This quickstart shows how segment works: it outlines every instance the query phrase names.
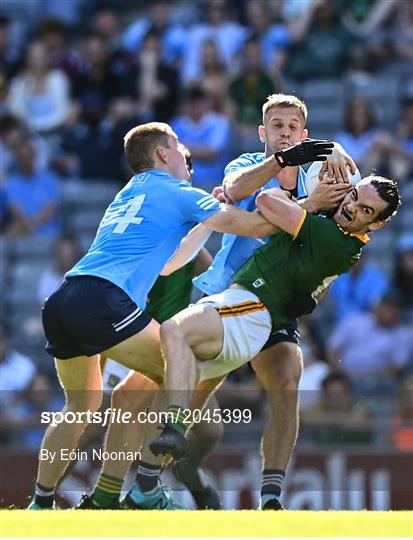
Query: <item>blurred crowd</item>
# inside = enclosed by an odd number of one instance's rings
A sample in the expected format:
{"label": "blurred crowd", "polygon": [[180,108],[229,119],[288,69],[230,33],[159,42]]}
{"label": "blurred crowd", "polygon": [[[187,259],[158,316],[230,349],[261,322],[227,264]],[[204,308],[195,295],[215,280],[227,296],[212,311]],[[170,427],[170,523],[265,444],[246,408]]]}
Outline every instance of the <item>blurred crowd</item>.
{"label": "blurred crowd", "polygon": [[[263,103],[269,94],[285,90],[301,97],[299,89],[328,81],[346,88],[377,88],[385,81],[397,86],[396,99],[385,105],[381,117],[373,99],[355,91],[343,97],[343,117],[336,123],[311,131],[311,136],[328,136],[342,144],[365,175],[372,171],[397,178],[403,186],[413,186],[413,2],[402,0],[210,0],[206,1],[48,0],[3,0],[0,12],[0,234],[4,244],[25,241],[53,246],[54,261],[45,260],[36,281],[32,300],[39,314],[42,303],[85,248],[75,232],[67,228],[61,193],[80,180],[84,186],[96,179],[117,189],[130,177],[123,155],[123,136],[133,125],[154,120],[168,122],[193,154],[194,184],[208,190],[222,181],[224,165],[241,152],[262,150],[257,133]],[[413,231],[405,227],[395,240],[386,272],[365,255],[348,275],[338,279],[320,313],[301,322],[305,366],[301,386],[303,440],[316,444],[378,444],[376,421],[386,419],[386,443],[401,450],[413,450]],[[34,350],[19,351],[19,340],[9,338],[25,332],[41,333],[40,320],[11,322],[5,310],[1,317],[0,348],[2,411],[0,422],[0,445],[38,449],[42,431],[37,424],[39,411],[59,407],[60,400],[53,394],[57,385],[45,363],[38,360]],[[222,403],[239,407],[241,399],[259,415],[266,413],[262,392],[247,367],[231,376],[221,392]],[[6,297],[6,280],[1,287]],[[391,108],[395,116],[385,116]]]}

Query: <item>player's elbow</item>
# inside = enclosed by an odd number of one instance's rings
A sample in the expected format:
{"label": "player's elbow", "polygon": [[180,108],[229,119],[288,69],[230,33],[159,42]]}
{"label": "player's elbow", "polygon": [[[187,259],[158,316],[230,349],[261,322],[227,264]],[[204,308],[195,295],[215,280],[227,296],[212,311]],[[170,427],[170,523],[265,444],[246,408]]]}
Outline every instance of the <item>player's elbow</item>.
{"label": "player's elbow", "polygon": [[272,225],[278,226],[278,211],[279,205],[277,199],[273,197],[264,191],[256,196],[256,204],[258,209],[265,219],[269,221]]}
{"label": "player's elbow", "polygon": [[160,273],[160,276],[168,276],[174,272],[174,269],[172,265],[167,263]]}

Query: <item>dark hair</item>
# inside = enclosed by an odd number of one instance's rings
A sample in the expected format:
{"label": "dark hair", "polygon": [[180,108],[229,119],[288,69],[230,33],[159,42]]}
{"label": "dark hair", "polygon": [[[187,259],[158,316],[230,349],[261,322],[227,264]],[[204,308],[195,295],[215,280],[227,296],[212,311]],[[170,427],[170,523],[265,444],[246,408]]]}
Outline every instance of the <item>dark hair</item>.
{"label": "dark hair", "polygon": [[323,391],[325,391],[330,384],[338,382],[344,385],[350,390],[352,389],[352,384],[350,378],[344,373],[339,371],[335,371],[330,373],[326,376],[324,378],[321,382],[321,386]]}
{"label": "dark hair", "polygon": [[0,135],[4,135],[6,134],[11,130],[18,128],[24,128],[26,127],[23,121],[21,120],[17,117],[11,114],[7,114],[0,118]]}
{"label": "dark hair", "polygon": [[64,23],[63,23],[58,19],[53,17],[49,17],[42,20],[39,27],[39,31],[40,37],[44,37],[45,34],[53,33],[57,33],[62,35],[66,35],[67,29]]}
{"label": "dark hair", "polygon": [[398,188],[397,183],[393,180],[383,177],[374,175],[367,178],[376,189],[381,199],[388,203],[387,207],[378,215],[375,221],[384,221],[396,214],[401,205],[401,197]]}
{"label": "dark hair", "polygon": [[185,100],[188,101],[196,101],[208,98],[208,94],[204,89],[199,86],[190,86],[187,90],[184,95]]}

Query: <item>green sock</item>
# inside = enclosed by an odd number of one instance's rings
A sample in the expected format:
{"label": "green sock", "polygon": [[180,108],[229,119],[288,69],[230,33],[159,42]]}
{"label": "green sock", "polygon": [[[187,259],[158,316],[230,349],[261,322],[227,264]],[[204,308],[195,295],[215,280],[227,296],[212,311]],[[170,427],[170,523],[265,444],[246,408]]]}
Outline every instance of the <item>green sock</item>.
{"label": "green sock", "polygon": [[175,405],[169,406],[167,411],[168,425],[174,429],[179,433],[184,436],[186,435],[186,432],[189,426],[188,419],[188,414],[186,410],[179,406]]}
{"label": "green sock", "polygon": [[93,492],[92,497],[95,503],[102,508],[110,508],[116,500],[117,501],[120,495],[123,483],[123,479],[119,479],[102,473],[96,486]]}

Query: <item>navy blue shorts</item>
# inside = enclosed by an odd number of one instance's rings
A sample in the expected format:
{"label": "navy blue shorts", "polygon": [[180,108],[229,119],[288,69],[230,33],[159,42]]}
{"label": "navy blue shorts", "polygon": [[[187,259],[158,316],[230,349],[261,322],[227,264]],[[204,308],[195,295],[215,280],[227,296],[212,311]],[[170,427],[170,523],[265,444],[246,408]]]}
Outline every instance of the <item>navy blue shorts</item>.
{"label": "navy blue shorts", "polygon": [[43,326],[47,340],[46,351],[51,355],[60,359],[66,359],[84,355],[92,356],[108,349],[143,330],[152,321],[151,317],[139,308],[124,291],[111,282],[101,278],[90,276],[79,276],[65,279],[54,293],[46,300],[42,312]]}
{"label": "navy blue shorts", "polygon": [[287,324],[272,329],[269,337],[267,341],[261,350],[265,350],[279,343],[286,342],[292,343],[300,346],[300,334],[298,328],[298,320],[294,320]]}

